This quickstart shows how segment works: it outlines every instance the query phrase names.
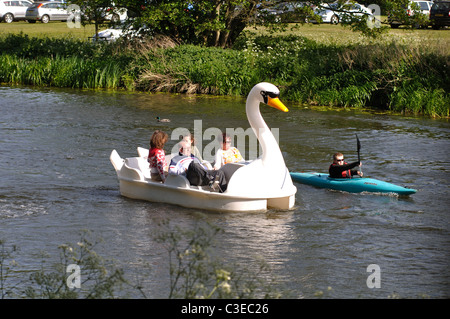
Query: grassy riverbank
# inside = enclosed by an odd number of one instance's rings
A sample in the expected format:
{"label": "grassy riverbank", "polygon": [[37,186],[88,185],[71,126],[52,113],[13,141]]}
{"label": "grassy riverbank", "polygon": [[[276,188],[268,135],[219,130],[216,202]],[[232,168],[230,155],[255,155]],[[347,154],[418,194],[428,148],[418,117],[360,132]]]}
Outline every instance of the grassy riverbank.
{"label": "grassy riverbank", "polygon": [[[81,38],[33,37],[22,34],[7,34],[0,37],[0,82],[47,86],[86,88],[102,88],[193,93],[202,93],[245,96],[254,84],[261,81],[269,81],[281,87],[283,99],[306,104],[323,105],[338,107],[366,107],[439,117],[448,117],[450,102],[450,59],[447,36],[442,42],[438,36],[432,41],[417,40],[409,41],[394,35],[383,40],[371,41],[356,34],[352,38],[346,33],[347,40],[335,41],[298,35],[298,31],[273,36],[259,32],[248,32],[237,42],[233,50],[174,44],[166,39],[159,39],[135,45],[125,43],[110,45],[94,45]],[[447,30],[441,30],[441,34],[446,35]],[[313,31],[314,26],[304,30]]]}

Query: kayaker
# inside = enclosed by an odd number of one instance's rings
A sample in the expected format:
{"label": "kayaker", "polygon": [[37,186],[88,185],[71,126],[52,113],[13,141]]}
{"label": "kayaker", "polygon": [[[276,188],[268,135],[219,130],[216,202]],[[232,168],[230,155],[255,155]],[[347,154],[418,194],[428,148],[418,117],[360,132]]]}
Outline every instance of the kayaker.
{"label": "kayaker", "polygon": [[357,161],[349,164],[344,161],[344,155],[338,152],[333,155],[333,162],[329,168],[329,176],[332,178],[351,178],[356,175],[363,177],[363,173],[355,168],[357,167],[361,167],[362,163]]}

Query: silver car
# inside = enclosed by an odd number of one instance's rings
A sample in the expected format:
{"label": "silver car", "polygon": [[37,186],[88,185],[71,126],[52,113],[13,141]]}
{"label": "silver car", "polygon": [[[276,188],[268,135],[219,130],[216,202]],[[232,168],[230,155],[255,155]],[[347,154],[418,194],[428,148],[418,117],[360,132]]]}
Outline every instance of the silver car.
{"label": "silver car", "polygon": [[322,19],[323,24],[324,23],[337,24],[344,21],[349,21],[353,16],[360,17],[364,15],[368,16],[372,16],[372,11],[363,5],[357,3],[353,3],[345,8],[343,12],[337,3],[331,3],[328,7],[321,10],[318,14]]}
{"label": "silver car", "polygon": [[31,23],[35,23],[36,21],[40,21],[43,23],[47,23],[54,20],[65,21],[67,20],[71,13],[66,9],[66,5],[64,3],[55,1],[49,2],[36,2],[27,9],[26,14],[26,20]]}
{"label": "silver car", "polygon": [[0,21],[5,21],[6,23],[10,23],[16,20],[25,20],[25,16],[27,8],[32,5],[32,1],[22,0],[0,0]]}

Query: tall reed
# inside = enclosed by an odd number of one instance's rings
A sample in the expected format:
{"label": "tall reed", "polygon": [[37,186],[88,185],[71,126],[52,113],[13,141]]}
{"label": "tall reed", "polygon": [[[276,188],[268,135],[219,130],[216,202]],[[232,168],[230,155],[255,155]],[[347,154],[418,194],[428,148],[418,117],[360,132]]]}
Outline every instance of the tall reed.
{"label": "tall reed", "polygon": [[44,86],[66,87],[77,88],[91,88],[96,89],[101,88],[116,89],[122,87],[121,78],[124,73],[118,65],[112,61],[107,61],[100,63],[83,59],[75,56],[66,58],[60,57],[44,57],[36,60],[32,60],[9,55],[2,54],[0,57],[0,82]]}

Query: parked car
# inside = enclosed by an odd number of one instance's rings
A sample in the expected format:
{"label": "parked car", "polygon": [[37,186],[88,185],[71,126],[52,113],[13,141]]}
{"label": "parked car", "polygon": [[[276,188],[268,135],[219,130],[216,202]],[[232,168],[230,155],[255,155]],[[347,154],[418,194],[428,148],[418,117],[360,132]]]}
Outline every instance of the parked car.
{"label": "parked car", "polygon": [[450,1],[435,1],[430,11],[430,25],[431,23],[433,29],[438,29],[445,26],[450,26]]}
{"label": "parked car", "polygon": [[263,9],[258,13],[266,15],[272,15],[275,17],[275,21],[280,21],[288,23],[295,22],[303,22],[308,23],[308,16],[302,12],[302,8],[311,6],[305,2],[282,2],[277,4],[272,7],[270,7]]}
{"label": "parked car", "polygon": [[323,23],[337,24],[343,21],[349,21],[352,16],[363,16],[361,15],[373,16],[372,11],[363,5],[356,3],[349,4],[349,7],[342,8],[346,11],[340,11],[338,3],[331,3],[328,7],[321,10],[319,10],[318,14],[321,18]]}
{"label": "parked car", "polygon": [[32,5],[32,1],[24,0],[14,1],[8,0],[6,1],[0,1],[0,22],[5,21],[6,23],[10,23],[14,21],[21,20],[25,20],[25,16],[27,8]]}
{"label": "parked car", "polygon": [[115,24],[123,22],[128,18],[128,12],[127,8],[114,6],[114,2],[112,2],[110,7],[91,7],[87,5],[86,6],[82,6],[81,10],[83,13],[83,19],[88,20],[92,20],[96,19],[99,21],[110,21]]}
{"label": "parked car", "polygon": [[33,23],[37,21],[41,21],[43,23],[47,23],[54,20],[65,21],[67,20],[71,13],[67,9],[66,5],[62,2],[57,1],[36,2],[27,9],[26,14],[26,18],[28,22]]}
{"label": "parked car", "polygon": [[[416,4],[419,8],[420,13],[424,15],[424,19],[427,20],[430,12],[430,10],[433,4],[433,1],[420,1],[412,0],[408,6],[408,8],[404,8],[406,11],[407,16],[410,17],[414,15],[414,9],[411,4]],[[388,23],[390,24],[391,28],[397,28],[401,25],[404,25],[408,23],[405,20],[400,18],[394,14],[389,14],[388,17]],[[423,25],[416,25],[416,27],[427,27],[429,23],[427,23]]]}

